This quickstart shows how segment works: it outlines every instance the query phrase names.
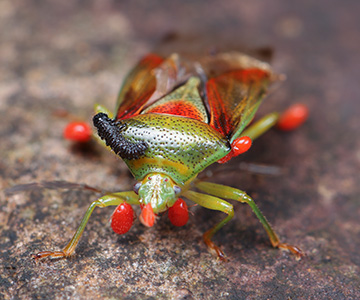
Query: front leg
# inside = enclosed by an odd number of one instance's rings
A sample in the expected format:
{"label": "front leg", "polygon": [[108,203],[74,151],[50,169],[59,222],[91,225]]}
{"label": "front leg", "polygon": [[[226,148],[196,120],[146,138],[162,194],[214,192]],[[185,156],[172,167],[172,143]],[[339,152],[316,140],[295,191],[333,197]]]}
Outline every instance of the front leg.
{"label": "front leg", "polygon": [[251,208],[262,224],[268,235],[272,246],[278,248],[290,251],[295,255],[297,259],[301,259],[301,257],[305,255],[301,249],[296,246],[290,245],[286,243],[281,243],[277,235],[272,228],[251,197],[241,190],[237,189],[231,187],[213,183],[208,182],[196,181],[195,185],[198,189],[207,193],[211,195],[224,198],[238,201],[243,203],[247,203]]}
{"label": "front leg", "polygon": [[95,207],[103,207],[120,205],[121,203],[126,202],[130,204],[139,204],[138,200],[138,196],[132,191],[124,192],[109,194],[102,197],[91,203],[84,216],[79,227],[78,228],[73,237],[66,247],[62,250],[58,251],[43,251],[33,255],[34,260],[42,259],[48,257],[52,259],[59,258],[67,257],[72,255],[80,239],[88,221]]}
{"label": "front leg", "polygon": [[229,215],[210,229],[204,233],[203,237],[204,243],[208,246],[210,250],[214,251],[221,260],[226,260],[226,257],[222,250],[211,240],[214,234],[224,226],[228,222],[232,219],[234,215],[234,211],[233,206],[229,203],[223,200],[213,196],[195,192],[189,190],[184,193],[185,197],[194,202],[204,207],[209,209],[221,211]]}

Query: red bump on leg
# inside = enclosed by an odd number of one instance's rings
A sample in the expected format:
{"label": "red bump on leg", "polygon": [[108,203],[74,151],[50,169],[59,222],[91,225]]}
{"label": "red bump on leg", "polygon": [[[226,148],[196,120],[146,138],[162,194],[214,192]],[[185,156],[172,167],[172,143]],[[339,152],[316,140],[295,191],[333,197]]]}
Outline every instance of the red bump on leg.
{"label": "red bump on leg", "polygon": [[64,138],[70,140],[78,142],[87,142],[91,139],[92,131],[90,125],[85,122],[70,122],[65,128],[63,134]]}
{"label": "red bump on leg", "polygon": [[173,206],[169,208],[168,212],[168,216],[170,221],[174,226],[179,226],[177,227],[183,226],[186,224],[189,218],[188,208],[187,205],[183,199],[180,198],[179,197]]}
{"label": "red bump on leg", "polygon": [[225,156],[222,159],[218,160],[218,163],[225,163],[230,160],[230,159],[239,155],[249,150],[252,144],[252,140],[248,137],[246,136],[245,136],[235,139],[231,145],[231,152],[229,153]]}
{"label": "red bump on leg", "polygon": [[234,140],[231,146],[232,146],[232,152],[234,153],[233,155],[234,157],[243,153],[249,150],[252,144],[252,140],[248,137],[247,136],[243,136]]}
{"label": "red bump on leg", "polygon": [[133,209],[131,205],[125,202],[119,205],[115,210],[111,218],[111,226],[114,232],[118,234],[123,234],[129,231],[133,223],[134,219],[134,213]]}
{"label": "red bump on leg", "polygon": [[305,105],[300,103],[296,103],[288,108],[285,112],[283,112],[277,124],[277,126],[280,130],[287,131],[293,130],[297,128],[301,125],[307,120],[309,113],[308,107]]}

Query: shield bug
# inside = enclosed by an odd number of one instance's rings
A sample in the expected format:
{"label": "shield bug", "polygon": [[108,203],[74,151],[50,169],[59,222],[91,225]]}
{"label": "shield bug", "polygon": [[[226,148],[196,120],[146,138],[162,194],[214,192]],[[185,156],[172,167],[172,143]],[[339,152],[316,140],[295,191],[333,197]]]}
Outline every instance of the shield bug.
{"label": "shield bug", "polygon": [[[305,121],[307,113],[291,110],[281,117],[278,113],[271,113],[249,126],[270,84],[279,79],[268,64],[238,52],[229,52],[209,56],[193,60],[174,54],[166,59],[151,53],[138,63],[125,80],[118,96],[117,109],[114,115],[99,106],[93,122],[101,141],[126,163],[136,180],[133,191],[129,191],[107,194],[92,202],[72,239],[62,251],[44,251],[34,255],[34,259],[67,257],[72,254],[95,207],[118,206],[111,218],[113,230],[120,234],[127,232],[132,226],[134,215],[131,205],[141,205],[140,221],[147,226],[154,226],[157,214],[168,211],[171,222],[176,226],[185,225],[188,219],[188,212],[184,198],[209,209],[224,212],[227,216],[204,234],[203,239],[207,246],[221,259],[225,259],[224,253],[212,240],[213,235],[234,217],[233,205],[223,199],[235,200],[249,205],[265,229],[273,247],[290,250],[298,259],[304,254],[299,248],[286,243],[282,243],[251,197],[239,189],[214,183],[201,181],[196,178],[199,172],[215,162],[224,163],[249,149],[252,141],[277,124],[285,129],[293,129]],[[74,136],[70,127],[68,136]],[[85,136],[80,133],[80,140]]]}

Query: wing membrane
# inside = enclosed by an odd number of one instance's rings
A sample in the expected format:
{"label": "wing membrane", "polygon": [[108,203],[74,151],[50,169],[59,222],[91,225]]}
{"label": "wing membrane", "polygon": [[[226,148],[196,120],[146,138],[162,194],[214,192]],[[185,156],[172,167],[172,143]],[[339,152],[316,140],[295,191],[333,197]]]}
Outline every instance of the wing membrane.
{"label": "wing membrane", "polygon": [[230,71],[212,78],[206,84],[206,92],[210,113],[210,120],[209,124],[216,130],[228,138],[231,142],[239,136],[241,132],[251,120],[260,104],[270,82],[272,75],[268,70],[257,68],[247,68],[238,70]]}
{"label": "wing membrane", "polygon": [[[119,94],[118,103],[117,119],[124,119],[148,111],[159,113],[195,115],[184,106],[192,101],[180,100],[175,103],[173,97],[163,97],[174,91],[175,87],[181,87],[192,76],[198,77],[200,82],[198,86],[200,94],[204,102],[196,102],[198,107],[205,105],[209,119],[209,125],[219,132],[231,142],[238,137],[253,117],[265,94],[268,86],[276,77],[268,64],[243,54],[235,52],[229,52],[205,57],[194,60],[187,59],[176,54],[172,54],[165,60],[157,55],[151,54],[145,57],[133,70],[127,78]],[[187,113],[179,113],[183,110]],[[208,120],[201,117],[203,121]]]}
{"label": "wing membrane", "polygon": [[116,118],[121,119],[128,118],[138,114],[151,96],[152,96],[156,88],[156,78],[152,70],[158,66],[163,62],[164,59],[154,54],[149,54],[141,60],[138,64],[130,73],[126,79],[119,93],[117,103],[117,109]]}
{"label": "wing membrane", "polygon": [[117,115],[117,119],[124,119],[138,114],[161,98],[169,93],[177,86],[187,81],[194,72],[194,64],[193,62],[182,57],[175,53],[170,56],[165,60],[158,56],[151,54],[142,59],[138,65],[131,71],[119,93],[117,106],[118,108]]}

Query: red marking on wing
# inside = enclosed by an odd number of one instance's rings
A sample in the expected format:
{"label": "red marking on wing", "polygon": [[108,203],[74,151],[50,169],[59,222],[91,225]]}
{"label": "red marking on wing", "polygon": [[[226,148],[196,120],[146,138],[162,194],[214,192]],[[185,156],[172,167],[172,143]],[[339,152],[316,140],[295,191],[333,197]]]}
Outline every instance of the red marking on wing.
{"label": "red marking on wing", "polygon": [[259,95],[262,90],[262,86],[264,81],[269,79],[269,72],[258,68],[249,68],[251,69],[237,70],[228,72],[211,79],[207,82],[206,87],[208,102],[210,110],[210,126],[225,136],[229,136],[237,125],[241,122],[243,117],[247,117],[248,113],[246,110],[253,106],[258,100],[254,95],[250,94],[250,91],[256,91]]}
{"label": "red marking on wing", "polygon": [[154,69],[161,64],[164,60],[163,58],[154,54],[149,54],[141,60],[138,64],[130,73],[126,79],[120,92],[118,98],[118,109],[116,115],[117,119],[124,119],[129,118],[140,113],[142,109],[156,89],[156,78],[152,71]]}
{"label": "red marking on wing", "polygon": [[203,116],[195,106],[190,103],[187,103],[182,100],[178,101],[174,100],[176,101],[170,101],[164,104],[159,105],[148,111],[145,113],[153,113],[166,114],[182,116],[202,121],[203,120]]}

